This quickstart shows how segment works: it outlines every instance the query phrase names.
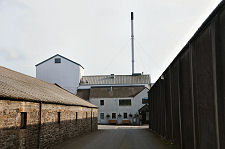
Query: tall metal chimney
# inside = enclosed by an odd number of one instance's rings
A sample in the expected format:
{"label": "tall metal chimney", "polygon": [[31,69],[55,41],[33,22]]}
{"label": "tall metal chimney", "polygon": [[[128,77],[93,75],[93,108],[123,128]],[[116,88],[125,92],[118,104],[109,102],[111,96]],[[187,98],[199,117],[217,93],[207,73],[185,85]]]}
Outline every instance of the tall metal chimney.
{"label": "tall metal chimney", "polygon": [[134,29],[133,21],[134,19],[133,12],[131,12],[131,43],[132,57],[132,76],[134,73],[134,40],[133,27]]}

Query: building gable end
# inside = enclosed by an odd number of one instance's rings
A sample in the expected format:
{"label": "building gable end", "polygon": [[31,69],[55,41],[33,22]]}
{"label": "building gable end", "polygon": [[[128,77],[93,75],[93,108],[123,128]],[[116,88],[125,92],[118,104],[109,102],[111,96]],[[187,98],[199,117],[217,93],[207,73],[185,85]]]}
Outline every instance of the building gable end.
{"label": "building gable end", "polygon": [[50,60],[51,59],[52,59],[57,56],[58,56],[62,58],[75,64],[83,68],[84,70],[84,67],[80,65],[80,64],[73,61],[65,57],[58,54],[57,54],[53,56],[35,65],[36,67],[39,66],[39,65],[44,63]]}

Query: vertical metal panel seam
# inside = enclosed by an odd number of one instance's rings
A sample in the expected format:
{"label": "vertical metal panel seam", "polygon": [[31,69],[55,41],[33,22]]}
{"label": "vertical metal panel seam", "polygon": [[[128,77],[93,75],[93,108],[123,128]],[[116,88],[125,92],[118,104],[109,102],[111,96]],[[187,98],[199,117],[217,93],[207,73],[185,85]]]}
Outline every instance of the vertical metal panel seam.
{"label": "vertical metal panel seam", "polygon": [[172,137],[171,139],[173,139],[170,141],[174,142],[174,135],[173,131],[174,127],[173,129],[174,125],[173,120],[173,104],[172,95],[172,91],[171,87],[172,89],[171,82],[172,82],[171,75],[171,70],[170,68],[168,74],[169,72],[169,78],[170,82],[169,80],[170,92],[170,104],[171,102],[170,107],[171,122],[171,129],[172,127],[171,131],[172,135],[171,133]]}
{"label": "vertical metal panel seam", "polygon": [[190,73],[191,77],[190,75],[191,79],[191,94],[192,98],[191,102],[192,100],[192,104],[193,108],[192,106],[193,118],[193,124],[194,138],[194,149],[196,149],[196,135],[195,120],[195,112],[194,97],[194,89],[193,74],[193,58],[192,53],[193,49],[190,43],[189,42],[189,46],[190,56],[189,54],[190,58],[189,56],[190,60],[190,71],[191,71]]}
{"label": "vertical metal panel seam", "polygon": [[216,25],[218,22],[218,15],[215,16],[215,20],[211,25],[210,31],[212,42],[212,56],[213,60],[212,58],[213,72],[213,78],[214,94],[214,98],[215,114],[216,131],[217,143],[217,149],[220,149],[220,145],[219,128],[218,111],[218,107],[217,102],[218,98],[217,93],[217,76],[216,69],[217,71],[216,66],[216,35],[217,37],[216,31],[217,33]]}
{"label": "vertical metal panel seam", "polygon": [[179,88],[178,92],[178,96],[179,102],[178,100],[179,106],[178,105],[179,109],[179,121],[180,129],[179,127],[180,131],[180,140],[181,142],[180,141],[181,145],[180,143],[181,146],[179,147],[183,148],[183,143],[182,132],[182,128],[181,113],[181,105],[180,101],[181,103],[180,99],[181,101],[180,96],[180,59],[178,62],[178,90]]}

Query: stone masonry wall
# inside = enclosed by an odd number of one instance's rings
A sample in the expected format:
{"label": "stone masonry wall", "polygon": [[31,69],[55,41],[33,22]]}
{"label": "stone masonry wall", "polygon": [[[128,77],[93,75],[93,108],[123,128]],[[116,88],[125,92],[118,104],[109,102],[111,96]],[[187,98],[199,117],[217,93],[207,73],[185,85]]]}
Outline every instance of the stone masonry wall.
{"label": "stone masonry wall", "polygon": [[[1,149],[10,148],[10,149],[17,148],[27,148],[29,147],[33,148],[37,147],[38,133],[39,112],[39,104],[35,103],[25,102],[19,102],[4,100],[0,100],[0,147]],[[21,116],[21,112],[26,112],[28,113],[27,117],[27,121],[28,127],[25,129],[20,129]]]}
{"label": "stone masonry wall", "polygon": [[[76,106],[70,106],[51,104],[41,104],[41,129],[39,129],[40,119],[40,103],[26,102],[18,101],[0,100],[0,148],[2,149],[11,148],[9,149],[18,148],[38,148],[40,145],[40,148],[46,148],[54,144],[62,142],[67,139],[77,136],[86,134],[92,131],[97,131],[97,120],[98,110],[93,108],[89,108]],[[27,112],[27,126],[24,130],[20,128],[21,122],[21,112]],[[58,112],[60,112],[60,123],[58,123]],[[78,115],[76,119],[76,111]]]}
{"label": "stone masonry wall", "polygon": [[[42,116],[41,143],[41,147],[45,147],[47,146],[51,143],[52,144],[62,142],[67,139],[73,137],[86,134],[92,131],[96,131],[97,129],[97,109],[85,108],[84,107],[68,106],[57,105],[57,106],[50,104],[43,104],[42,107]],[[60,112],[61,117],[60,115],[61,121],[59,125],[58,121],[58,112]],[[77,121],[76,118],[76,111],[77,113]],[[92,120],[92,126],[91,123],[91,118]],[[91,116],[92,113],[92,118]]]}

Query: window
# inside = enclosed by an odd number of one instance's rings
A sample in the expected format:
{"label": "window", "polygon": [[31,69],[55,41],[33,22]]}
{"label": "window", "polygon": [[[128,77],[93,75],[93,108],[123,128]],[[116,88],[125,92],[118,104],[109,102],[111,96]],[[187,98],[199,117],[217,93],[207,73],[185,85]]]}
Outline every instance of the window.
{"label": "window", "polygon": [[21,112],[21,129],[25,129],[27,124],[27,112]]}
{"label": "window", "polygon": [[131,106],[131,99],[120,99],[119,102],[119,106]]}
{"label": "window", "polygon": [[88,112],[86,112],[86,120],[88,117]]}
{"label": "window", "polygon": [[127,113],[124,113],[124,118],[127,118]]}
{"label": "window", "polygon": [[55,58],[55,63],[61,63],[61,59],[59,58]]}
{"label": "window", "polygon": [[103,106],[104,104],[104,100],[100,100],[100,105]]}
{"label": "window", "polygon": [[76,112],[76,122],[78,118],[78,112]]}
{"label": "window", "polygon": [[116,119],[116,113],[112,113],[112,119]]}
{"label": "window", "polygon": [[104,119],[104,113],[100,113],[100,119]]}
{"label": "window", "polygon": [[60,118],[61,112],[58,112],[58,124],[60,124]]}
{"label": "window", "polygon": [[143,99],[142,97],[142,104],[147,104],[148,102],[148,97],[144,97]]}

